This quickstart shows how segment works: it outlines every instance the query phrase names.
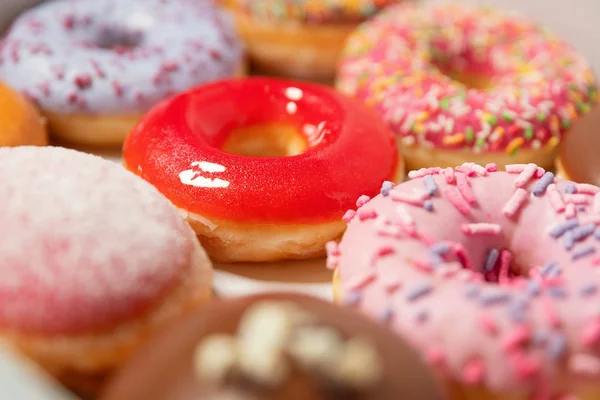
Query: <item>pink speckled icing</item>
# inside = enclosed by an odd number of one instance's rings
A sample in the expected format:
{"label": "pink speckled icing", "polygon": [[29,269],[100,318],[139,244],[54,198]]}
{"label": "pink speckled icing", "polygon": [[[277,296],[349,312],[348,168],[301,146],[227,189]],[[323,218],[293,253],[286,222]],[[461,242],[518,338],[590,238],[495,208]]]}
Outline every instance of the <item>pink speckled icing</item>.
{"label": "pink speckled icing", "polygon": [[[405,147],[418,146],[455,150],[468,149],[475,152],[498,151],[513,154],[521,148],[532,149],[553,148],[575,120],[589,110],[596,97],[596,83],[590,66],[572,47],[524,17],[487,9],[448,4],[426,6],[411,4],[403,4],[389,8],[357,29],[347,40],[336,86],[344,92],[357,97],[376,108],[394,132],[398,133]],[[470,88],[447,75],[449,71],[489,79],[488,88]]]}
{"label": "pink speckled icing", "polygon": [[88,332],[96,329],[109,328],[146,310],[180,282],[190,262],[195,236],[178,212],[154,187],[114,163],[89,155],[61,148],[19,147],[0,149],[0,283],[0,329],[47,334]]}
{"label": "pink speckled icing", "polygon": [[542,399],[570,391],[578,383],[600,379],[600,311],[599,284],[600,188],[562,180],[532,164],[506,166],[508,172],[499,172],[494,165],[466,164],[455,169],[432,168],[411,172],[412,180],[394,187],[389,183],[384,184],[381,194],[369,201],[363,198],[339,246],[328,244],[328,265],[339,269],[343,299],[388,324],[414,344],[430,362],[451,378],[467,384],[481,384],[494,391],[512,391]]}
{"label": "pink speckled icing", "polygon": [[233,76],[239,70],[243,56],[242,45],[236,36],[232,22],[208,0],[59,0],[46,2],[20,16],[0,45],[0,79],[37,101],[42,108],[59,113],[117,114],[142,112],[166,96],[205,82]]}

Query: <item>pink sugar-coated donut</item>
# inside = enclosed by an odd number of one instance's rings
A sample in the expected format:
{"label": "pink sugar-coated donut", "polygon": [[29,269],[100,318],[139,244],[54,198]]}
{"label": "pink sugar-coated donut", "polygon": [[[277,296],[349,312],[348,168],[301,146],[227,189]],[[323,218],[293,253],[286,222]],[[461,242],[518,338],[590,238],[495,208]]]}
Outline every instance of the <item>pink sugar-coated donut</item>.
{"label": "pink sugar-coated donut", "polygon": [[579,117],[589,111],[597,96],[596,82],[589,63],[566,43],[525,17],[487,8],[450,4],[425,5],[408,2],[387,9],[358,28],[348,39],[340,66],[336,85],[341,91],[359,98],[376,109],[399,138],[398,142],[405,156],[408,169],[437,166],[445,167],[458,165],[465,161],[484,163],[494,162],[500,165],[535,162],[544,167],[553,167],[556,145]]}
{"label": "pink sugar-coated donut", "polygon": [[560,179],[533,164],[508,165],[502,173],[492,164],[485,166],[468,163],[456,168],[435,168],[410,172],[411,180],[394,187],[384,185],[382,193],[359,208],[340,244],[328,244],[328,265],[337,269],[335,282],[338,300],[361,309],[408,338],[446,379],[458,399],[527,399],[548,400],[569,394],[583,400],[600,398],[600,311],[599,290],[600,188],[587,184],[577,184]]}
{"label": "pink sugar-coated donut", "polygon": [[61,148],[18,147],[0,149],[0,333],[0,337],[28,355],[66,383],[75,386],[87,376],[104,374],[120,364],[144,337],[173,318],[204,303],[210,295],[211,264],[192,231],[173,205],[152,186],[116,164],[93,156]]}

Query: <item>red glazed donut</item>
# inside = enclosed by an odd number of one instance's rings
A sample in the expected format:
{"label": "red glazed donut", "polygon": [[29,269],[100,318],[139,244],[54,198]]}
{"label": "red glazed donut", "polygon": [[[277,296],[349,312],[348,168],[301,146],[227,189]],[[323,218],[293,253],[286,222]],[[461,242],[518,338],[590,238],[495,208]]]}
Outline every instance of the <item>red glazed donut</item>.
{"label": "red glazed donut", "polygon": [[378,193],[383,181],[392,180],[401,175],[402,171],[393,136],[377,116],[357,101],[346,97],[325,86],[282,80],[253,78],[244,80],[228,80],[200,87],[166,100],[151,110],[132,132],[124,144],[124,162],[128,168],[153,184],[184,212],[209,254],[219,261],[265,261],[308,258],[323,254],[324,245],[328,240],[338,238],[345,229],[345,223],[338,220],[363,192],[371,196]]}

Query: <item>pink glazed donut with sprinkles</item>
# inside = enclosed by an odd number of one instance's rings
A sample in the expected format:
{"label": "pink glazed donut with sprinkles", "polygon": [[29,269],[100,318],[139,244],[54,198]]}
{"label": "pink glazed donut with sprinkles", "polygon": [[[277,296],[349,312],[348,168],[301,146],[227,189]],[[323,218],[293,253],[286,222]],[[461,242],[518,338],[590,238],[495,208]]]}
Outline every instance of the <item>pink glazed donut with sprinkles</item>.
{"label": "pink glazed donut with sprinkles", "polygon": [[0,45],[0,79],[33,99],[47,116],[51,132],[62,141],[86,145],[103,146],[120,145],[142,114],[165,97],[203,83],[242,74],[244,69],[243,48],[235,33],[234,23],[210,1],[198,0],[58,0],[45,2],[23,14],[18,18]]}
{"label": "pink glazed donut with sprinkles", "polygon": [[435,168],[411,173],[411,180],[396,186],[386,181],[378,197],[361,199],[358,210],[346,213],[349,226],[339,245],[334,242],[328,244],[328,265],[335,270],[335,288],[337,300],[360,309],[392,328],[411,342],[446,380],[454,399],[485,399],[538,400],[573,399],[588,400],[600,398],[600,251],[600,188],[559,179],[534,164],[507,165],[505,173],[492,164],[484,166],[468,163],[456,168]]}
{"label": "pink glazed donut with sprinkles", "polygon": [[349,37],[340,66],[336,85],[339,90],[357,97],[376,109],[399,138],[398,143],[410,170],[436,166],[447,167],[459,165],[466,161],[482,164],[493,162],[500,166],[515,163],[535,163],[548,169],[553,165],[557,144],[578,118],[589,111],[596,98],[596,83],[590,66],[573,48],[523,16],[502,13],[496,10],[449,4],[419,5],[409,3],[391,7],[361,26]]}
{"label": "pink glazed donut with sprinkles", "polygon": [[128,357],[146,337],[172,320],[205,304],[211,293],[211,264],[194,233],[174,206],[152,186],[115,163],[91,155],[56,147],[0,148],[0,331],[0,339],[30,357],[58,379],[73,389],[88,391],[91,383],[98,384]]}

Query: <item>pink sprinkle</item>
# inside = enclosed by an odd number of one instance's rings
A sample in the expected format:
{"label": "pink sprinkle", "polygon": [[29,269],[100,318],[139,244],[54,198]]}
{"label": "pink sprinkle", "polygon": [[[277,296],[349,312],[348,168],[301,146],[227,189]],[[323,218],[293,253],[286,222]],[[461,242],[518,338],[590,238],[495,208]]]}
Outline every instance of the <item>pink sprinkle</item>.
{"label": "pink sprinkle", "polygon": [[425,273],[429,274],[433,272],[433,268],[430,263],[414,259],[412,260],[411,260],[414,267],[418,270]]}
{"label": "pink sprinkle", "polygon": [[525,169],[527,165],[525,164],[510,164],[505,166],[505,171],[508,173],[519,174]]}
{"label": "pink sprinkle", "polygon": [[423,191],[423,192],[414,191],[410,195],[409,193],[401,192],[393,191],[395,192],[390,192],[390,196],[392,200],[401,202],[416,206],[423,207],[424,201],[428,196],[427,192]]}
{"label": "pink sprinkle", "polygon": [[593,212],[597,214],[600,214],[600,193],[596,193],[594,196],[593,207]]}
{"label": "pink sprinkle", "polygon": [[542,178],[545,173],[546,172],[544,168],[540,167],[537,167],[536,170],[534,177],[538,179]]}
{"label": "pink sprinkle", "polygon": [[375,257],[379,258],[395,254],[396,252],[395,248],[392,246],[381,246],[376,250]]}
{"label": "pink sprinkle", "polygon": [[371,269],[367,269],[365,273],[358,275],[351,279],[346,282],[345,286],[348,291],[361,290],[374,281],[376,277],[375,271]]}
{"label": "pink sprinkle", "polygon": [[524,189],[518,188],[504,206],[503,210],[503,214],[507,217],[512,217],[517,214],[528,197],[528,192]]}
{"label": "pink sprinkle", "polygon": [[104,71],[100,66],[100,65],[97,61],[93,60],[90,60],[90,63],[96,74],[99,78],[105,78],[106,76],[105,72]]}
{"label": "pink sprinkle", "polygon": [[498,331],[498,327],[492,315],[485,314],[481,314],[479,318],[479,322],[484,331],[490,335],[495,335]]}
{"label": "pink sprinkle", "polygon": [[587,375],[596,375],[600,374],[600,358],[587,354],[575,354],[569,359],[569,363],[568,367],[570,371],[580,374]]}
{"label": "pink sprinkle", "polygon": [[437,175],[441,173],[442,169],[441,167],[430,167],[432,168],[427,168],[426,173],[426,175]]}
{"label": "pink sprinkle", "polygon": [[410,227],[415,225],[415,221],[414,219],[408,210],[402,205],[398,205],[396,208],[396,213],[399,217],[402,224]]}
{"label": "pink sprinkle", "polygon": [[325,247],[326,251],[328,257],[336,257],[340,256],[340,252],[338,243],[335,241],[331,241],[327,242]]}
{"label": "pink sprinkle", "polygon": [[554,210],[558,213],[562,213],[565,209],[565,204],[561,194],[557,189],[555,184],[550,184],[547,189],[548,197],[550,203]]}
{"label": "pink sprinkle", "polygon": [[74,82],[79,88],[83,90],[88,88],[90,87],[92,83],[92,79],[90,75],[86,74],[82,74],[75,77]]}
{"label": "pink sprinkle", "polygon": [[591,261],[592,265],[596,266],[594,267],[600,266],[600,256],[598,256],[594,258]]}
{"label": "pink sprinkle", "polygon": [[415,179],[423,177],[426,175],[427,175],[427,168],[420,168],[422,169],[409,171],[408,176],[411,179]]}
{"label": "pink sprinkle", "polygon": [[119,82],[115,81],[113,81],[112,84],[113,90],[115,94],[117,97],[121,97],[122,96],[124,92],[124,88]]}
{"label": "pink sprinkle", "polygon": [[514,188],[520,188],[526,185],[532,177],[533,177],[537,170],[537,166],[534,164],[529,163],[531,164],[527,164],[513,183]]}
{"label": "pink sprinkle", "polygon": [[443,170],[443,171],[445,179],[448,184],[452,184],[454,181],[455,177],[455,173],[453,168],[449,167]]}
{"label": "pink sprinkle", "polygon": [[434,349],[430,349],[426,351],[425,356],[425,360],[429,365],[438,366],[438,367],[442,365],[445,361],[445,357],[442,351],[440,350]]}
{"label": "pink sprinkle", "polygon": [[498,168],[496,164],[494,163],[488,163],[485,167],[486,171],[490,173],[497,172],[498,170]]}
{"label": "pink sprinkle", "polygon": [[576,184],[576,193],[586,194],[593,195],[600,193],[600,188],[594,185],[583,183],[578,183],[580,184]]}
{"label": "pink sprinkle", "polygon": [[517,347],[524,344],[529,340],[531,336],[531,332],[530,328],[526,325],[518,325],[510,331],[507,335],[502,341],[501,345],[504,351],[509,351],[513,350]]}
{"label": "pink sprinkle", "polygon": [[402,287],[402,284],[399,277],[398,276],[394,276],[392,277],[386,277],[386,278],[383,282],[385,290],[390,294],[394,293]]}
{"label": "pink sprinkle", "polygon": [[575,218],[577,214],[577,210],[576,209],[575,204],[571,203],[567,203],[565,209],[565,217],[568,219]]}
{"label": "pink sprinkle", "polygon": [[467,163],[464,163],[460,166],[456,167],[456,171],[460,173],[462,173],[468,176],[472,176],[476,173],[475,172],[472,168],[473,163]]}
{"label": "pink sprinkle", "polygon": [[452,246],[452,250],[458,259],[460,263],[464,266],[464,268],[470,271],[473,270],[473,265],[471,262],[469,255],[463,245],[459,243],[454,243]]}
{"label": "pink sprinkle", "polygon": [[477,175],[482,176],[487,176],[488,174],[488,173],[487,169],[482,166],[477,164],[473,164],[472,167],[472,169]]}
{"label": "pink sprinkle", "polygon": [[374,210],[369,210],[359,209],[357,212],[360,221],[363,221],[371,219],[375,219],[378,215],[376,211]]}
{"label": "pink sprinkle", "polygon": [[464,382],[468,384],[476,384],[480,383],[483,379],[484,375],[484,367],[483,363],[479,360],[470,360],[465,366],[462,371],[462,377]]}
{"label": "pink sprinkle", "polygon": [[179,64],[175,62],[164,62],[161,67],[161,69],[167,72],[174,72],[178,70],[179,68]]}
{"label": "pink sprinkle", "polygon": [[560,319],[554,304],[549,298],[543,298],[541,302],[543,311],[551,327],[556,328],[560,327]]}
{"label": "pink sprinkle", "polygon": [[448,199],[453,206],[462,214],[467,215],[470,213],[470,208],[471,208],[469,204],[460,193],[457,188],[453,187],[446,187],[444,190],[444,194]]}
{"label": "pink sprinkle", "polygon": [[457,262],[450,262],[448,263],[440,264],[436,269],[435,271],[437,275],[445,279],[451,278],[451,277],[455,276],[458,272],[462,271],[462,267],[463,268],[461,264]]}
{"label": "pink sprinkle", "polygon": [[356,211],[352,210],[348,210],[344,215],[342,218],[346,223],[350,223],[356,214]]}
{"label": "pink sprinkle", "polygon": [[600,319],[595,319],[589,323],[583,330],[583,332],[581,336],[581,340],[584,346],[591,347],[597,343],[600,339]]}
{"label": "pink sprinkle", "polygon": [[539,360],[535,358],[526,356],[523,352],[517,352],[510,358],[516,371],[516,373],[519,379],[524,380],[528,379],[537,374],[540,370],[541,365]]}
{"label": "pink sprinkle", "polygon": [[476,203],[476,199],[474,194],[471,189],[467,176],[461,173],[457,173],[457,186],[460,193],[464,197],[468,204],[472,204]]}
{"label": "pink sprinkle", "polygon": [[502,229],[499,224],[485,223],[474,223],[470,224],[461,224],[461,231],[466,235],[499,235]]}
{"label": "pink sprinkle", "polygon": [[572,203],[576,205],[585,205],[589,204],[589,196],[585,194],[571,194],[567,199],[567,203]]}
{"label": "pink sprinkle", "polygon": [[357,200],[356,203],[356,207],[359,208],[366,204],[370,201],[370,197],[365,195],[361,195]]}
{"label": "pink sprinkle", "polygon": [[510,282],[509,273],[510,268],[510,264],[512,260],[512,253],[507,250],[502,250],[500,257],[500,263],[498,280],[500,284],[506,284]]}

